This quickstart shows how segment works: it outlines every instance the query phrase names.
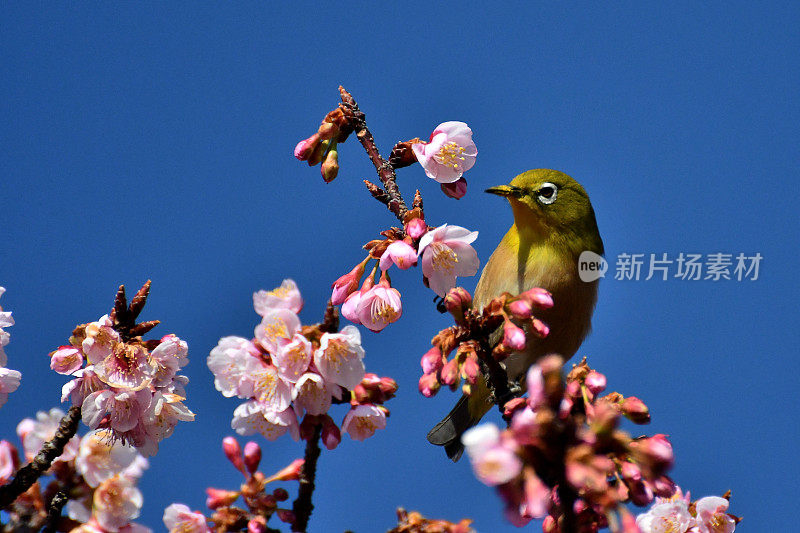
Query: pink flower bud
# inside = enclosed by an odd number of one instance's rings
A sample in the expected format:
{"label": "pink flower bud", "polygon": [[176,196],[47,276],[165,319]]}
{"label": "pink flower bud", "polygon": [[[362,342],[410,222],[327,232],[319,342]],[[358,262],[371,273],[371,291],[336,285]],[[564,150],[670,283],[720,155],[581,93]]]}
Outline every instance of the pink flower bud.
{"label": "pink flower bud", "polygon": [[234,437],[228,436],[223,439],[222,444],[224,454],[237,470],[243,473],[245,473],[244,463],[243,463],[241,447]]}
{"label": "pink flower bud", "polygon": [[441,379],[442,383],[450,386],[454,386],[457,382],[459,378],[459,365],[457,359],[453,356],[444,366],[441,371]]}
{"label": "pink flower bud", "polygon": [[591,393],[595,395],[603,391],[606,387],[607,382],[606,377],[602,374],[593,370],[586,375],[584,383]]}
{"label": "pink flower bud", "polygon": [[83,355],[79,350],[72,346],[60,346],[58,349],[50,354],[51,358],[50,367],[58,373],[67,375],[71,374],[81,368],[84,360]]}
{"label": "pink flower bud", "polygon": [[654,494],[659,497],[666,498],[671,498],[678,491],[677,485],[667,475],[663,475],[652,481]]}
{"label": "pink flower bud", "polygon": [[256,442],[251,441],[246,444],[244,450],[244,463],[247,470],[252,475],[258,468],[262,455],[262,451],[260,447]]}
{"label": "pink flower bud", "polygon": [[548,336],[550,331],[548,326],[538,319],[535,318],[531,320],[531,325],[534,332],[538,337],[543,338]]}
{"label": "pink flower bud", "polygon": [[405,226],[405,230],[407,235],[414,239],[418,239],[427,232],[427,225],[423,219],[419,218],[414,218],[408,222]]}
{"label": "pink flower bud", "polygon": [[278,517],[281,521],[285,523],[292,524],[295,522],[295,515],[292,510],[284,509],[278,509],[276,512]]}
{"label": "pink flower bud", "polygon": [[543,533],[559,533],[559,528],[556,519],[551,515],[547,515],[542,524],[542,529]]}
{"label": "pink flower bud", "polygon": [[422,367],[422,372],[426,374],[434,374],[440,370],[441,370],[444,365],[444,358],[442,357],[442,353],[438,346],[435,346],[423,354],[420,364]]}
{"label": "pink flower bud", "polygon": [[[282,469],[265,480],[264,483],[269,483],[275,481],[298,480],[304,464],[304,459],[296,459],[286,467]],[[276,494],[276,498],[280,500]]]}
{"label": "pink flower bud", "polygon": [[443,193],[447,196],[451,198],[458,199],[462,198],[467,192],[467,184],[466,179],[462,177],[455,182],[449,183],[441,183],[440,186]]}
{"label": "pink flower bud", "polygon": [[525,407],[527,400],[523,397],[518,397],[512,399],[505,403],[503,407],[504,411],[504,416],[509,418],[513,416],[515,412]]}
{"label": "pink flower bud", "polygon": [[214,510],[220,507],[229,506],[239,498],[239,492],[213,488],[206,488],[207,497],[206,504],[208,508]]}
{"label": "pink flower bud", "polygon": [[620,469],[622,477],[627,481],[640,481],[642,476],[640,468],[635,464],[627,461],[622,463],[621,469]]}
{"label": "pink flower bud", "polygon": [[541,288],[536,287],[526,291],[519,295],[519,297],[528,301],[532,304],[542,309],[548,309],[554,306],[554,302],[552,296],[549,292]]}
{"label": "pink flower bud", "polygon": [[336,448],[341,441],[341,433],[338,427],[328,415],[323,420],[322,432],[321,433],[321,438],[324,445],[328,450],[332,450]]}
{"label": "pink flower bud", "polygon": [[400,240],[391,242],[380,257],[379,266],[382,271],[384,271],[391,267],[393,264],[402,270],[406,270],[417,263],[417,251],[405,241]]}
{"label": "pink flower bud", "polygon": [[328,152],[321,167],[321,174],[325,182],[329,183],[337,177],[339,169],[338,158],[338,153],[335,147],[328,151]]}
{"label": "pink flower bud", "polygon": [[320,140],[319,134],[315,134],[310,137],[299,142],[294,149],[294,156],[299,160],[304,161],[308,160],[312,153],[316,148]]}
{"label": "pink flower bud", "polygon": [[339,132],[339,128],[336,124],[329,122],[323,122],[318,129],[318,133],[320,138],[324,140],[329,140],[335,137]]}
{"label": "pink flower bud", "polygon": [[525,320],[531,317],[532,307],[530,303],[526,300],[520,299],[512,302],[508,305],[508,309],[514,318],[521,320]]}
{"label": "pink flower bud", "polygon": [[461,375],[468,383],[473,385],[476,384],[478,377],[480,374],[480,367],[476,356],[472,355],[474,356],[467,357],[461,367]]}
{"label": "pink flower bud", "polygon": [[388,377],[381,377],[380,379],[379,388],[383,395],[388,397],[385,399],[388,399],[394,395],[397,392],[398,388],[397,382],[393,379]]}
{"label": "pink flower bud", "polygon": [[260,516],[250,520],[247,525],[247,533],[264,533],[267,531],[265,517]]}
{"label": "pink flower bud", "polygon": [[648,407],[638,398],[631,396],[632,397],[625,398],[621,406],[622,412],[628,419],[637,424],[646,424],[650,422],[650,416]]}
{"label": "pink flower bud", "polygon": [[426,397],[431,397],[435,395],[438,391],[441,385],[437,378],[435,372],[430,374],[426,374],[421,377],[419,381],[419,390],[421,394]]}
{"label": "pink flower bud", "polygon": [[287,500],[289,496],[288,491],[285,490],[287,489],[281,488],[276,488],[273,492],[272,494],[276,501],[283,501]]}
{"label": "pink flower bud", "polygon": [[503,329],[504,333],[504,337],[502,342],[508,346],[513,350],[518,351],[524,350],[526,345],[526,340],[524,331],[513,323],[507,320],[504,324]]}
{"label": "pink flower bud", "polygon": [[355,291],[346,298],[341,308],[341,314],[347,319],[355,324],[359,324],[361,323],[358,317],[358,312],[362,296],[361,291]]}
{"label": "pink flower bud", "polygon": [[339,305],[343,303],[350,294],[357,290],[361,277],[363,276],[366,262],[362,262],[351,270],[349,273],[342,276],[333,283],[332,288],[333,290],[331,300],[333,305]]}

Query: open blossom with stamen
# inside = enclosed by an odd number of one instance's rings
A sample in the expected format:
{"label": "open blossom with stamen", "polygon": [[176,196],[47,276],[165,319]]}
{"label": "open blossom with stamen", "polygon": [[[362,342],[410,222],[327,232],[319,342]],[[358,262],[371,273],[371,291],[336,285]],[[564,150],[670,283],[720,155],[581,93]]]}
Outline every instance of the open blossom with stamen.
{"label": "open blossom with stamen", "polygon": [[75,462],[76,469],[83,477],[89,486],[96,487],[102,482],[118,474],[126,471],[137,459],[141,457],[134,447],[122,443],[114,440],[111,431],[104,429],[91,431],[81,439],[77,456]]}
{"label": "open blossom with stamen", "polygon": [[163,521],[165,526],[170,533],[211,533],[207,524],[205,516],[200,511],[192,511],[188,506],[178,503],[173,503],[165,509],[163,516]]}
{"label": "open blossom with stamen", "polygon": [[265,312],[262,322],[255,328],[255,336],[264,348],[271,353],[276,353],[278,350],[278,343],[280,339],[290,339],[300,330],[300,321],[296,314],[290,310],[278,308],[279,309],[270,309]]}
{"label": "open blossom with stamen", "polygon": [[361,381],[365,374],[365,367],[363,361],[365,353],[361,343],[361,336],[358,328],[351,326],[346,326],[337,334],[325,333],[320,340],[320,348],[314,352],[314,363],[319,372],[326,381],[342,386],[349,390],[354,389]]}
{"label": "open blossom with stamen", "polygon": [[115,344],[120,341],[119,335],[112,327],[112,321],[108,315],[104,315],[98,321],[86,324],[83,329],[83,333],[84,337],[81,344],[82,351],[90,364],[95,364],[109,356],[111,354]]}
{"label": "open blossom with stamen", "polygon": [[156,391],[153,396],[148,410],[143,417],[144,426],[147,433],[153,436],[159,441],[170,436],[179,421],[193,421],[195,417],[194,413],[185,406],[182,402],[184,398],[175,394],[167,393]]}
{"label": "open blossom with stamen", "polygon": [[287,309],[295,313],[299,313],[303,306],[303,302],[301,294],[295,282],[290,279],[285,279],[280,286],[270,291],[260,290],[253,294],[253,301],[255,310],[259,315],[264,316],[271,310],[278,309]]}
{"label": "open blossom with stamen", "polygon": [[134,429],[150,404],[153,397],[151,391],[147,390],[115,392],[107,389],[90,394],[83,402],[81,411],[84,422],[92,429],[96,429],[103,424],[119,433],[123,433]]}
{"label": "open blossom with stamen", "polygon": [[280,377],[278,373],[278,369],[273,365],[269,365],[258,359],[252,358],[248,362],[247,371],[254,384],[253,397],[263,405],[265,409],[275,412],[283,411],[289,407],[291,400],[291,386]]}
{"label": "open blossom with stamen", "polygon": [[279,349],[272,356],[272,360],[282,378],[291,383],[296,383],[308,368],[312,358],[312,347],[310,342],[303,336],[299,334],[295,334],[291,340],[281,339],[279,342]]}
{"label": "open blossom with stamen", "polygon": [[421,142],[412,144],[412,150],[428,176],[440,183],[449,183],[457,181],[462,175],[474,165],[477,153],[476,145],[472,140],[472,131],[464,122],[454,121],[449,121],[438,125],[431,135],[429,144]]}
{"label": "open blossom with stamen", "polygon": [[448,291],[456,286],[456,276],[471,276],[476,274],[479,266],[479,262],[476,251],[470,245],[478,237],[478,232],[472,232],[462,227],[445,224],[421,236],[419,247],[419,252],[422,256],[422,266],[423,274],[428,280],[431,289],[439,296],[445,297]]}
{"label": "open blossom with stamen", "polygon": [[664,533],[669,532],[684,533],[694,524],[694,520],[689,512],[687,503],[681,499],[677,499],[654,505],[646,513],[638,515],[636,523],[642,533]]}
{"label": "open blossom with stamen", "polygon": [[93,495],[93,516],[100,526],[107,530],[116,531],[138,517],[143,504],[143,498],[141,493],[135,485],[135,481],[123,475],[118,475],[104,481],[98,486]]}
{"label": "open blossom with stamen", "polygon": [[259,433],[269,440],[273,441],[288,431],[294,440],[299,440],[299,428],[296,415],[291,407],[280,413],[265,410],[263,406],[253,399],[240,405],[235,409],[231,426],[239,435],[251,435],[255,433]]}
{"label": "open blossom with stamen", "polygon": [[342,424],[342,430],[350,435],[355,440],[363,441],[374,434],[377,429],[384,429],[386,426],[386,416],[384,411],[375,405],[358,405],[347,413]]}
{"label": "open blossom with stamen", "polygon": [[163,387],[169,385],[180,368],[188,364],[188,347],[186,342],[182,340],[174,334],[169,334],[162,337],[160,344],[149,354],[156,368],[153,384],[157,387]]}
{"label": "open blossom with stamen", "polygon": [[361,295],[357,313],[360,323],[372,331],[379,332],[389,324],[399,319],[402,314],[402,305],[399,291],[391,287],[384,273],[379,283]]}
{"label": "open blossom with stamen", "polygon": [[[36,413],[36,420],[25,418],[17,425],[17,433],[22,441],[26,459],[31,461],[42,448],[44,444],[54,437],[58,429],[61,419],[66,415],[61,409],[53,408],[46,412],[40,411]],[[79,437],[73,437],[64,448],[62,455],[58,457],[55,461],[71,461],[76,455],[80,441]]]}
{"label": "open blossom with stamen", "polygon": [[220,339],[217,346],[212,349],[207,359],[207,365],[214,375],[216,389],[221,392],[223,396],[228,397],[237,396],[244,399],[253,396],[253,381],[246,371],[247,362],[252,358],[258,358],[260,354],[259,350],[251,341],[241,337],[229,336]]}
{"label": "open blossom with stamen", "polygon": [[726,513],[729,503],[727,499],[716,496],[710,496],[702,498],[696,502],[696,510],[697,514],[696,521],[700,533],[732,533],[735,529],[736,522]]}
{"label": "open blossom with stamen", "polygon": [[50,367],[58,373],[67,375],[71,374],[80,369],[83,365],[83,355],[78,349],[71,346],[62,346],[50,354],[51,358]]}
{"label": "open blossom with stamen", "polygon": [[140,390],[148,386],[155,375],[157,369],[147,350],[144,346],[119,342],[114,344],[111,353],[101,361],[93,365],[93,369],[100,380],[112,387],[129,390]]}
{"label": "open blossom with stamen", "polygon": [[318,374],[310,372],[303,375],[297,382],[293,391],[294,403],[298,408],[303,409],[311,415],[321,415],[326,413],[330,407],[332,402],[332,393],[322,377]]}
{"label": "open blossom with stamen", "polygon": [[[14,325],[14,320],[10,311],[4,311],[0,306],[0,406],[4,405],[8,399],[8,395],[16,390],[19,386],[22,374],[18,371],[4,368],[7,363],[7,357],[3,348],[10,342],[10,334],[2,329]],[[5,288],[0,287],[0,297],[5,292]]]}

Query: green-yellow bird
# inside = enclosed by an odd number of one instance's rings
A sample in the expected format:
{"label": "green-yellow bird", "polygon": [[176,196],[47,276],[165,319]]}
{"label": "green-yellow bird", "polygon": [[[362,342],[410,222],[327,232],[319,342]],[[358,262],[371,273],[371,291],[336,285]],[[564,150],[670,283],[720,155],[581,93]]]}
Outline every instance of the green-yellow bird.
{"label": "green-yellow bird", "polygon": [[[556,170],[534,169],[515,177],[510,184],[489,188],[486,192],[506,197],[511,205],[515,221],[487,262],[474,294],[474,307],[479,309],[504,291],[516,295],[534,287],[541,287],[551,292],[555,304],[551,309],[536,312],[536,316],[549,326],[550,332],[545,339],[536,339],[529,335],[526,350],[511,355],[504,362],[509,378],[521,381],[528,368],[544,355],[556,352],[568,359],[575,354],[591,327],[591,319],[597,296],[598,280],[585,282],[580,279],[578,260],[581,253],[588,250],[602,256],[604,250],[591,203],[585,189],[570,176]],[[428,433],[430,443],[444,446],[448,456],[456,462],[462,453],[461,435],[480,420],[492,407],[485,384],[481,379],[469,396],[463,396],[449,414]]]}

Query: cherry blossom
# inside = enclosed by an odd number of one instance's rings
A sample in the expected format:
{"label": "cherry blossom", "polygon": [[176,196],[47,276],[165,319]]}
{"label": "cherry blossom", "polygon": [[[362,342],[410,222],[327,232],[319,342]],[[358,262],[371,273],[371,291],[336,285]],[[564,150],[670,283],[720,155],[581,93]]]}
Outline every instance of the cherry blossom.
{"label": "cherry blossom", "polygon": [[261,404],[253,399],[240,405],[235,410],[231,426],[239,435],[248,435],[259,433],[272,442],[288,431],[294,440],[299,440],[299,430],[296,415],[291,408],[279,413],[265,410]]}
{"label": "cherry blossom", "polygon": [[108,530],[116,531],[125,526],[132,520],[138,517],[143,504],[143,498],[141,493],[135,485],[135,481],[123,475],[117,475],[102,482],[95,490],[93,497],[93,517],[101,527]]}
{"label": "cherry blossom", "polygon": [[314,352],[314,363],[319,372],[326,381],[342,386],[349,390],[355,388],[361,381],[365,374],[365,367],[363,361],[365,353],[361,345],[361,334],[356,326],[346,326],[337,334],[324,333],[320,341],[320,348]]}
{"label": "cherry blossom", "polygon": [[271,353],[276,353],[278,349],[278,343],[279,339],[291,339],[300,327],[300,321],[296,314],[288,309],[270,309],[265,312],[262,322],[255,329],[255,336],[265,349]]}
{"label": "cherry blossom", "polygon": [[207,359],[207,365],[214,375],[216,389],[226,397],[237,396],[241,398],[250,398],[253,394],[253,381],[246,372],[247,361],[254,357],[258,357],[260,352],[252,342],[242,337],[228,336],[220,339],[217,346],[212,349]]}
{"label": "cherry blossom", "polygon": [[182,340],[174,334],[169,334],[162,337],[157,347],[150,352],[150,356],[156,368],[153,383],[155,387],[164,387],[170,384],[180,368],[188,364],[188,347],[186,342]]}
{"label": "cherry blossom", "polygon": [[87,324],[82,328],[84,337],[81,344],[81,349],[90,364],[94,364],[100,362],[111,354],[115,343],[120,341],[119,335],[112,327],[112,321],[108,315],[104,315],[98,321]]}
{"label": "cherry blossom", "polygon": [[[66,414],[59,408],[53,408],[46,412],[40,411],[36,413],[36,420],[25,418],[17,425],[16,431],[22,442],[25,456],[28,461],[32,460],[42,448],[44,444],[54,437],[58,429],[61,420]],[[80,439],[74,436],[64,448],[63,453],[55,460],[65,462],[73,460],[77,453]]]}
{"label": "cherry blossom", "polygon": [[440,297],[444,297],[450,289],[455,288],[457,276],[471,276],[476,274],[479,266],[479,262],[476,251],[470,245],[478,237],[478,232],[472,232],[462,227],[444,224],[422,236],[419,243],[419,252],[422,256],[422,266],[423,274],[428,280],[431,289]]}
{"label": "cherry blossom", "polygon": [[494,424],[483,424],[465,432],[461,439],[477,477],[484,483],[491,486],[499,485],[507,482],[520,474],[522,467],[522,463],[512,448],[505,446],[501,440],[500,431]]}
{"label": "cherry blossom", "polygon": [[0,484],[5,484],[12,478],[19,465],[19,462],[16,449],[11,443],[3,439],[0,443]]}
{"label": "cherry blossom", "polygon": [[472,131],[465,123],[457,121],[451,121],[440,124],[431,135],[429,144],[421,142],[412,144],[412,150],[428,176],[440,183],[451,183],[456,181],[468,170],[474,165],[477,153],[477,149],[472,139]]}
{"label": "cherry blossom", "polygon": [[386,416],[384,411],[377,406],[373,405],[358,405],[347,413],[342,424],[342,430],[347,433],[355,440],[362,441],[374,434],[377,429],[384,429],[386,426]]}
{"label": "cherry blossom", "polygon": [[287,381],[291,383],[296,383],[300,377],[304,374],[312,359],[312,345],[305,337],[299,334],[295,334],[290,341],[285,339],[279,340],[279,347],[276,353],[272,354],[272,361],[277,366],[280,376]]}
{"label": "cherry blossom", "polygon": [[261,403],[265,409],[275,412],[283,411],[288,408],[291,401],[291,386],[280,377],[277,369],[274,365],[266,364],[258,359],[252,358],[248,361],[247,370],[248,374],[254,383],[254,388],[253,395],[257,401]]}
{"label": "cherry blossom", "polygon": [[[0,306],[0,406],[4,405],[7,401],[9,394],[15,391],[19,387],[21,379],[21,372],[5,368],[7,361],[7,357],[4,348],[10,341],[10,334],[2,329],[14,325],[14,320],[10,311],[4,311]],[[0,297],[5,292],[5,288],[0,286]]]}
{"label": "cherry blossom", "polygon": [[726,513],[729,506],[728,500],[724,498],[716,496],[710,496],[702,498],[696,502],[696,508],[697,516],[696,520],[700,533],[732,533],[735,529],[736,522]]}
{"label": "cherry blossom", "polygon": [[389,324],[394,322],[402,316],[402,306],[399,291],[391,287],[384,273],[379,283],[361,295],[357,313],[359,322],[372,331],[379,332]]}
{"label": "cherry blossom", "polygon": [[642,533],[664,533],[669,532],[684,533],[694,524],[694,520],[689,512],[687,502],[681,499],[676,499],[653,505],[646,513],[638,515],[636,523]]}
{"label": "cherry blossom", "polygon": [[83,366],[83,355],[80,350],[72,346],[62,346],[50,354],[51,358],[50,367],[58,373],[68,375],[72,374],[78,370]]}
{"label": "cherry blossom", "polygon": [[386,249],[381,256],[379,264],[381,270],[384,271],[391,267],[393,264],[404,271],[417,263],[417,251],[410,245],[404,241],[393,241]]}
{"label": "cherry blossom", "polygon": [[100,380],[112,387],[133,391],[140,390],[148,386],[155,375],[157,369],[147,350],[144,346],[119,342],[114,344],[110,354],[100,361],[93,365],[93,369]]}
{"label": "cherry blossom", "polygon": [[318,374],[310,372],[303,375],[297,382],[294,388],[293,393],[294,403],[299,409],[303,409],[311,415],[320,415],[325,413],[329,410],[332,400],[332,393],[322,377]]}
{"label": "cherry blossom", "polygon": [[165,526],[170,533],[208,533],[211,531],[208,526],[204,515],[200,512],[191,510],[188,506],[178,503],[173,503],[166,508],[163,515],[163,521]]}
{"label": "cherry blossom", "polygon": [[253,294],[253,301],[255,310],[259,315],[264,316],[271,310],[280,309],[287,309],[294,313],[299,313],[303,306],[303,300],[296,284],[292,279],[285,279],[280,286],[270,291],[260,290]]}
{"label": "cherry blossom", "polygon": [[81,439],[77,456],[75,460],[76,469],[83,477],[89,486],[96,487],[102,482],[120,473],[124,473],[130,477],[139,477],[148,463],[133,447],[114,440],[110,430],[101,429],[90,432]]}

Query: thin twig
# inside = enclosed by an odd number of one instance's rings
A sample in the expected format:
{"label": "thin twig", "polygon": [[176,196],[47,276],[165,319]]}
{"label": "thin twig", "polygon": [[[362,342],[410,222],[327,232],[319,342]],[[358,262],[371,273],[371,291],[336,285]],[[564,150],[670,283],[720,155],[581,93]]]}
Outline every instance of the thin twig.
{"label": "thin twig", "polygon": [[0,509],[5,509],[18,497],[29,489],[38,479],[41,475],[49,469],[53,461],[63,453],[64,446],[76,434],[81,418],[81,406],[73,405],[62,419],[53,439],[44,444],[41,450],[31,462],[19,470],[11,481],[0,487]]}
{"label": "thin twig", "polygon": [[52,499],[49,506],[46,524],[42,530],[42,533],[55,533],[57,530],[58,524],[61,518],[62,509],[69,499],[65,489],[58,492]]}
{"label": "thin twig", "polygon": [[292,531],[296,533],[303,533],[306,531],[309,519],[314,507],[312,501],[312,497],[315,486],[315,480],[317,461],[321,451],[319,443],[322,428],[319,424],[314,427],[313,435],[308,440],[306,446],[304,459],[305,461],[300,474],[298,496],[293,505],[293,511],[295,515],[295,521],[292,527]]}

